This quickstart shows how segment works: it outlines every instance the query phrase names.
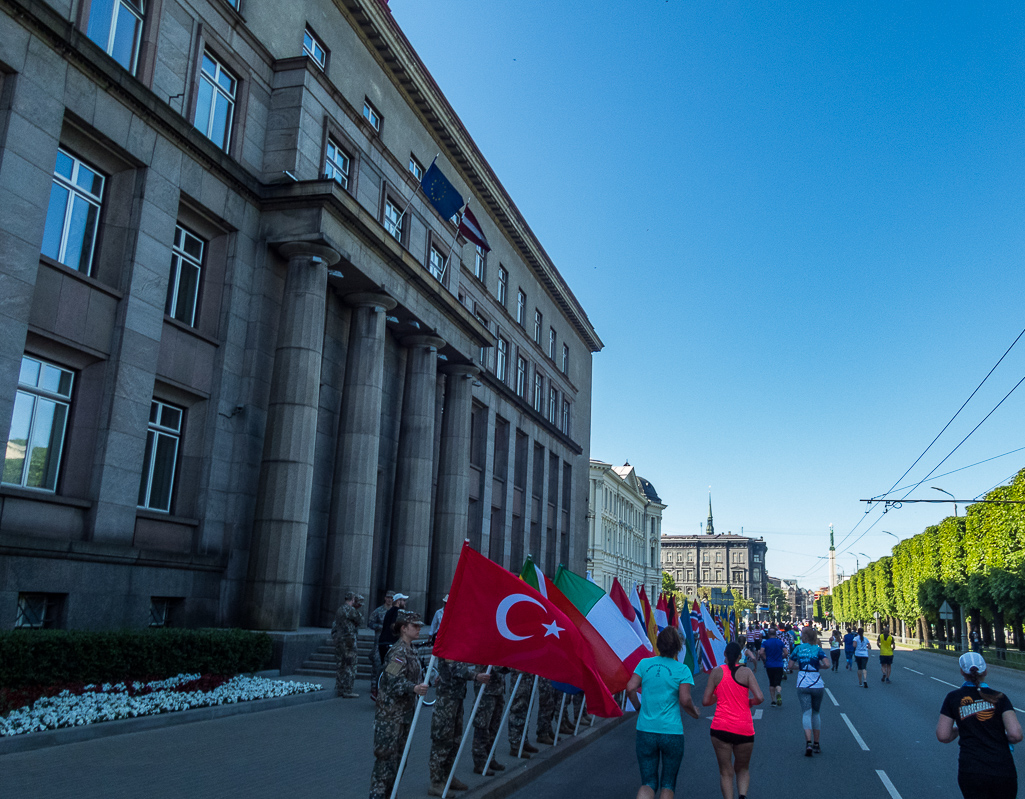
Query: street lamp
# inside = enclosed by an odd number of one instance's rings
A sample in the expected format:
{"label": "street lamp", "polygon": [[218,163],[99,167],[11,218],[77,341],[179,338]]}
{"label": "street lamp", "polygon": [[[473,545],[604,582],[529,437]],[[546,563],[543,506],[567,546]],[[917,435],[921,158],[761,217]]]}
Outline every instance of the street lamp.
{"label": "street lamp", "polygon": [[[941,492],[950,496],[952,500],[955,499],[953,494],[941,488],[935,487],[930,487],[933,489]],[[954,504],[955,518],[957,518],[957,504],[955,500]]]}
{"label": "street lamp", "polygon": [[881,532],[891,536],[898,540],[899,542],[900,538],[899,537],[891,532],[883,530]]}
{"label": "street lamp", "polygon": [[860,562],[857,555],[851,551],[847,551],[845,554],[851,555],[851,556],[855,557],[856,561],[856,572],[861,570],[860,569]]}

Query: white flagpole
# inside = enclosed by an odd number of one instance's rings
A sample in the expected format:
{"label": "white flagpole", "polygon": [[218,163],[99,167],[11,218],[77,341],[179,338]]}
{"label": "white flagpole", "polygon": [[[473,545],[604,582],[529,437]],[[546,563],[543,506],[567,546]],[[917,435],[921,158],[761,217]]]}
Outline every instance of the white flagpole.
{"label": "white flagpole", "polygon": [[561,728],[561,723],[563,718],[567,695],[564,693],[560,704],[560,708],[558,716],[558,721],[555,729],[554,742],[553,746],[558,744],[560,730]]}
{"label": "white flagpole", "polygon": [[[482,684],[474,703],[473,708],[463,734],[451,769],[442,794],[442,799],[446,799],[449,790],[459,761],[466,744],[468,738],[473,728],[473,723],[484,693],[484,684]],[[489,665],[485,673],[490,675],[492,671],[493,666]]]}
{"label": "white flagpole", "polygon": [[[416,187],[407,202],[407,204],[399,216],[397,223],[399,230],[401,230],[402,221],[406,212],[408,211],[417,193],[418,189],[421,185],[421,181],[417,181]],[[438,153],[432,161],[430,166],[426,169],[433,167],[437,159],[441,155]],[[426,171],[425,169],[424,175],[426,175]]]}
{"label": "white flagpole", "polygon": [[528,705],[525,722],[517,757],[522,759],[523,748],[528,736],[532,709],[535,695],[537,690],[539,677],[535,674]]}
{"label": "white flagpole", "polygon": [[[398,790],[399,784],[408,756],[412,740],[412,738],[423,703],[423,696],[418,696],[414,714],[409,731],[391,794],[389,799],[395,799]],[[432,654],[425,674],[430,674],[435,664],[437,657]]]}
{"label": "white flagpole", "polygon": [[586,712],[586,696],[585,696],[578,714],[574,731],[574,735],[578,734],[581,721]]}
{"label": "white flagpole", "polygon": [[448,255],[444,264],[439,282],[444,283],[444,278],[451,260],[455,244],[458,237],[459,226],[461,222],[463,212],[468,204],[468,199],[461,208],[455,225],[455,233],[452,242],[450,246]]}
{"label": "white flagpole", "polygon": [[482,770],[484,775],[487,775],[488,768],[494,757],[502,730],[505,726],[511,710],[512,701],[521,683],[523,675],[521,672],[517,677],[509,699],[506,703],[500,723],[498,732],[493,743],[486,762]]}

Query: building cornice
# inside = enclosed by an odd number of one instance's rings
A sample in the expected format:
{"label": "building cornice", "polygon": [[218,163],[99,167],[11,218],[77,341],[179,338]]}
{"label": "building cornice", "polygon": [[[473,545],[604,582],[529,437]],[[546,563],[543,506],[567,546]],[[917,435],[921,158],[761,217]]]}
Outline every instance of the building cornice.
{"label": "building cornice", "polygon": [[467,186],[471,187],[509,241],[520,253],[592,352],[600,351],[604,346],[580,304],[492,169],[434,79],[394,19],[386,4],[376,0],[334,0],[394,85],[405,97]]}

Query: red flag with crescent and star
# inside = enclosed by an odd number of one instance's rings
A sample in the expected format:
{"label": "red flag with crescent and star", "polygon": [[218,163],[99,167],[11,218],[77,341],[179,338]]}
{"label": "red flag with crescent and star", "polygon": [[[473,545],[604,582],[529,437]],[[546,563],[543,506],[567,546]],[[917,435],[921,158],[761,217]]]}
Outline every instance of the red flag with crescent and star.
{"label": "red flag with crescent and star", "polygon": [[508,667],[582,688],[586,697],[588,711],[600,717],[619,717],[622,711],[600,677],[591,650],[572,621],[550,601],[518,577],[482,555],[464,543],[433,652],[438,656],[457,661]]}

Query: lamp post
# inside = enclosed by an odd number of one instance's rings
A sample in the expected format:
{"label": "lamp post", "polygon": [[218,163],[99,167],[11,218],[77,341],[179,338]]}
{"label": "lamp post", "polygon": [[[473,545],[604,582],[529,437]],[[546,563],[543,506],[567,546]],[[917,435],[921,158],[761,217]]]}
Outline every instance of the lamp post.
{"label": "lamp post", "polygon": [[[940,491],[942,493],[946,494],[951,497],[952,500],[955,499],[953,494],[941,488],[935,487],[930,487],[934,490]],[[954,505],[955,517],[956,519],[958,514],[957,511],[957,504],[955,500]]]}
{"label": "lamp post", "polygon": [[881,532],[891,536],[898,540],[899,542],[900,538],[899,537],[891,532],[883,530]]}

